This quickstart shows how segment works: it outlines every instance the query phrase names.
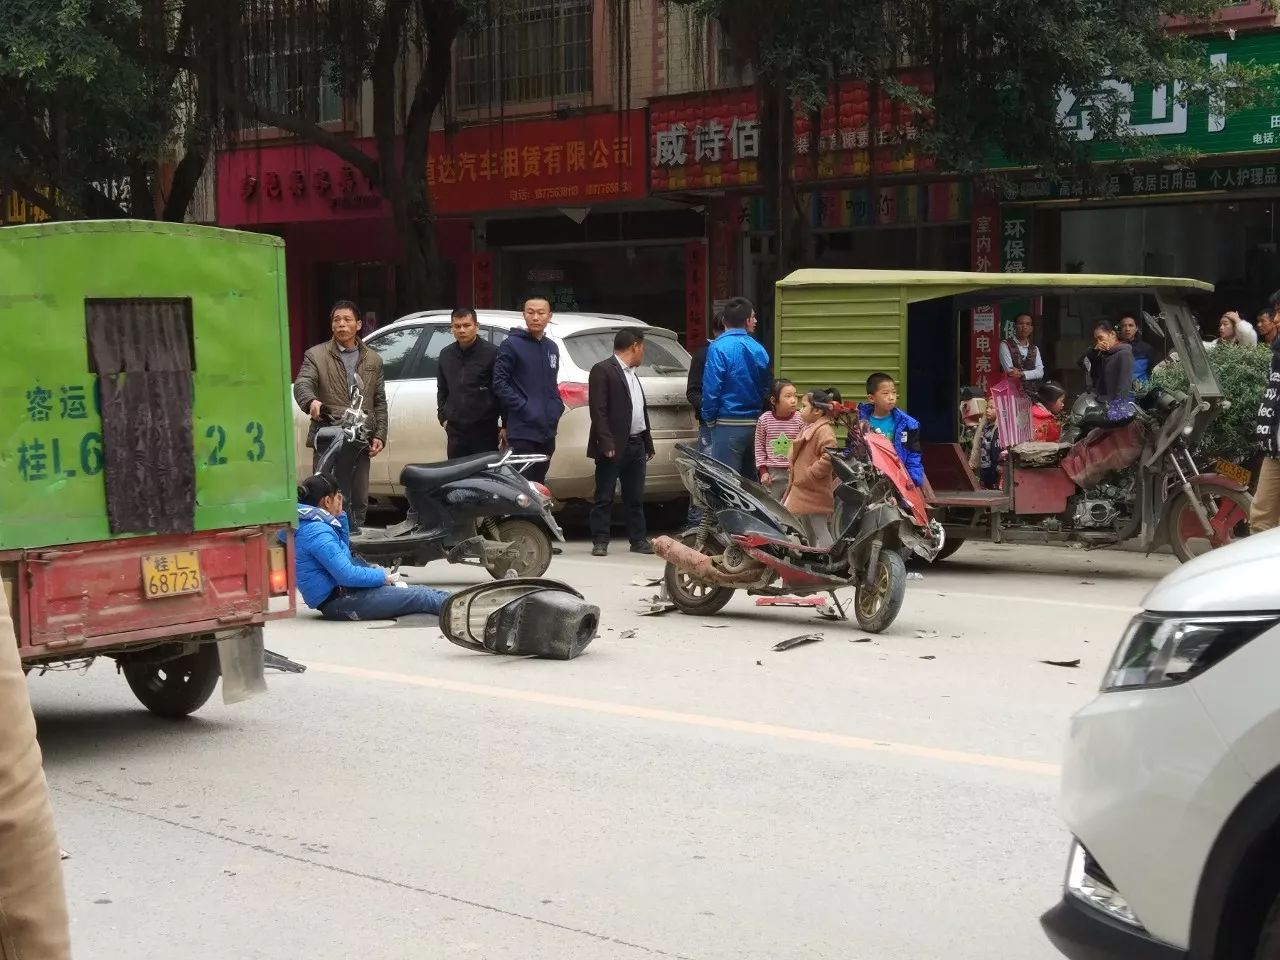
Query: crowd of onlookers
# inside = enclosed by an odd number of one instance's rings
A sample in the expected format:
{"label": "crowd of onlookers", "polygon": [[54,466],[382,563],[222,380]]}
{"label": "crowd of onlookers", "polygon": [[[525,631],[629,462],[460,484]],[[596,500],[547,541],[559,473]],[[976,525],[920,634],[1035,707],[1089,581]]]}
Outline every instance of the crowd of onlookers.
{"label": "crowd of onlookers", "polygon": [[[802,522],[809,543],[824,548],[832,543],[831,517],[834,512],[832,468],[824,450],[836,445],[834,423],[842,393],[834,387],[801,390],[788,378],[771,379],[769,353],[753,336],[758,321],[751,302],[741,297],[728,301],[713,322],[711,341],[694,353],[687,385],[687,396],[698,418],[701,449],[750,480],[758,480]],[[859,405],[860,417],[874,430],[892,441],[909,475],[918,486],[924,483],[918,422],[897,406],[897,386],[889,374],[875,373],[866,382],[867,401]],[[701,519],[696,507],[691,509],[691,523]]]}

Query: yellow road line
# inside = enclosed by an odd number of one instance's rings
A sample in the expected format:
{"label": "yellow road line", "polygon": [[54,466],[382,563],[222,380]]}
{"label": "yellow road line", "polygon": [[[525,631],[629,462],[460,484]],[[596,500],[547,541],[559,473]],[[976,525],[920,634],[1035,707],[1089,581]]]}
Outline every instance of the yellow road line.
{"label": "yellow road line", "polygon": [[930,760],[946,763],[990,768],[1056,778],[1061,771],[1057,764],[910,744],[895,743],[841,734],[631,705],[417,675],[322,663],[307,663],[308,668],[317,672],[363,680],[371,680],[614,716],[658,721],[677,725],[817,744],[870,753]]}

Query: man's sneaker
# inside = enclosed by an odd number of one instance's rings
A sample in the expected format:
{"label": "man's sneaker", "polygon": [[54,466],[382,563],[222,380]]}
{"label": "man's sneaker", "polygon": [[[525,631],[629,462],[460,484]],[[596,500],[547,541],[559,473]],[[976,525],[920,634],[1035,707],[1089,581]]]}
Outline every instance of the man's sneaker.
{"label": "man's sneaker", "polygon": [[634,553],[648,555],[654,555],[654,550],[650,541],[646,540],[632,545],[630,549]]}
{"label": "man's sneaker", "polygon": [[606,544],[594,544],[592,550],[592,557],[602,557],[607,556],[608,549]]}

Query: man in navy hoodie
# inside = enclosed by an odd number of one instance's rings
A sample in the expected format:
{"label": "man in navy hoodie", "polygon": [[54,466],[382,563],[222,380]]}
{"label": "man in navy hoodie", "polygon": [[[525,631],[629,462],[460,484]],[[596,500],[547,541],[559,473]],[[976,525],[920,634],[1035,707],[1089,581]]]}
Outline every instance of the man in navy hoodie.
{"label": "man in navy hoodie", "polygon": [[516,454],[544,454],[549,461],[529,467],[523,473],[532,481],[545,483],[550,458],[555,450],[558,424],[565,408],[558,389],[560,357],[557,345],[544,335],[552,316],[550,302],[544,298],[534,297],[527,299],[522,310],[527,329],[513,329],[499,348],[493,370],[493,390],[504,408],[509,448]]}

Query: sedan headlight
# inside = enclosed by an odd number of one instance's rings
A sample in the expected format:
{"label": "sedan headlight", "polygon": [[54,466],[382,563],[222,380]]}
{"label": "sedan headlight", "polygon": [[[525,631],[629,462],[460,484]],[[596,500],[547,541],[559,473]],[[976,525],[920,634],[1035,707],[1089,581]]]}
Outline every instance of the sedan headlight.
{"label": "sedan headlight", "polygon": [[1132,620],[1104,676],[1101,691],[1174,685],[1193,679],[1244,645],[1280,622],[1280,616],[1270,614],[1194,617],[1160,615],[1147,613],[1139,615]]}

